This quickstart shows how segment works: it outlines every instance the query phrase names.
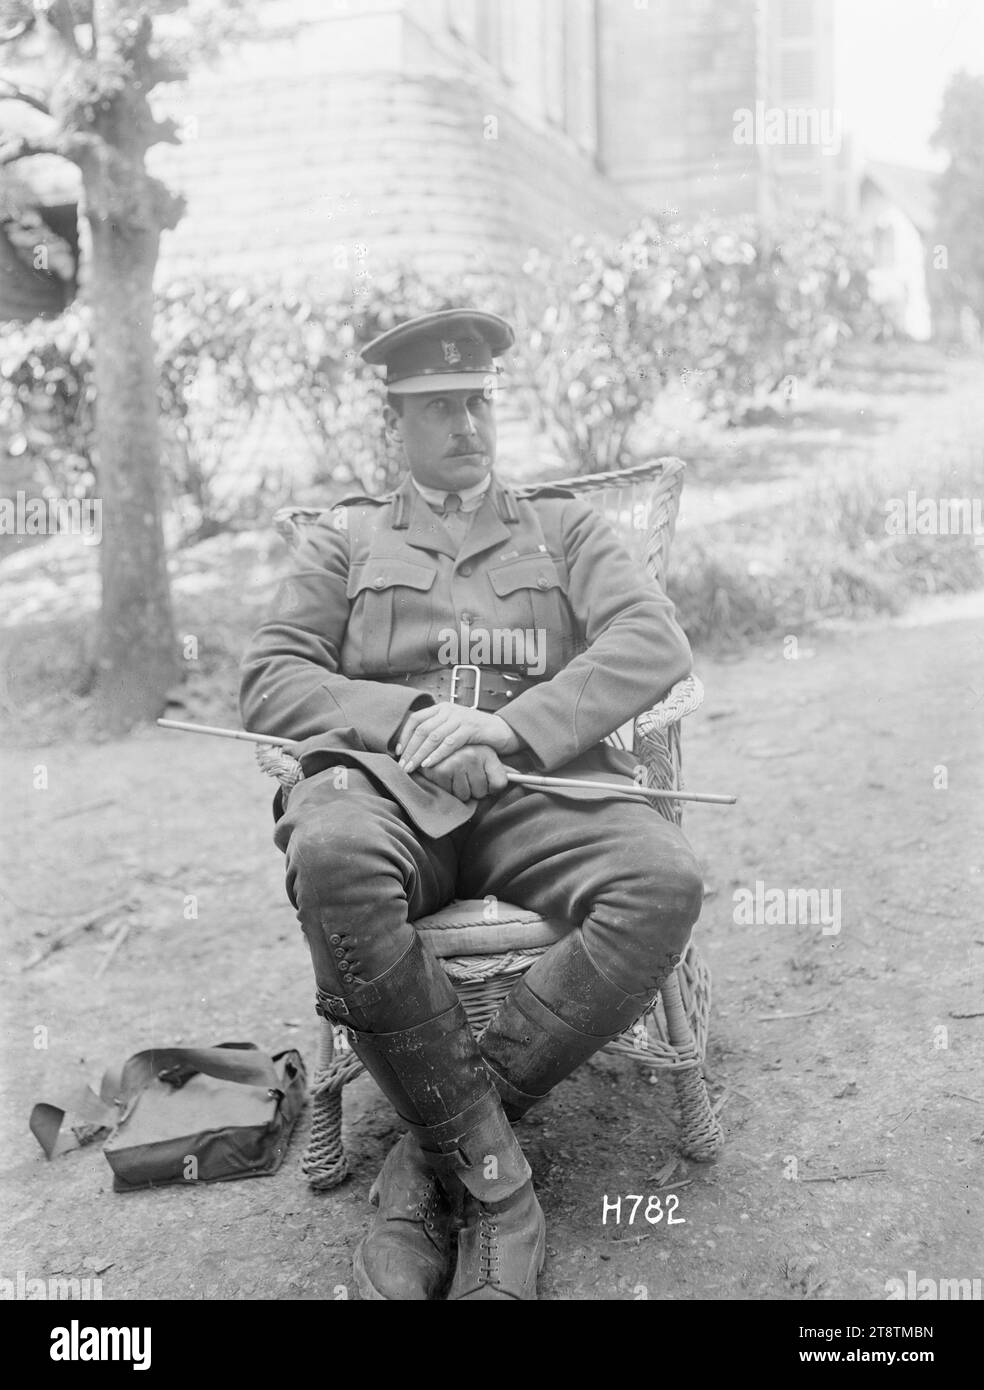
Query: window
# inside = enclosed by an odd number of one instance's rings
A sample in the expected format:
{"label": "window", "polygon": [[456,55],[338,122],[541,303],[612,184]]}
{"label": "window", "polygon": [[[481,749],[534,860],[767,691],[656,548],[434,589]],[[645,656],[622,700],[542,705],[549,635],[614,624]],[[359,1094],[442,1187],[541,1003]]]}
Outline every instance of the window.
{"label": "window", "polygon": [[520,73],[519,40],[519,28],[516,11],[517,5],[522,0],[496,0],[500,18],[499,25],[500,32],[499,37],[500,62],[501,70],[506,79],[514,83],[518,81]]}
{"label": "window", "polygon": [[540,12],[541,50],[543,62],[544,111],[548,120],[560,126],[564,126],[566,110],[565,92],[566,84],[566,46],[565,37],[568,21],[569,0],[544,0]]}
{"label": "window", "polygon": [[816,65],[816,53],[811,47],[803,49],[788,49],[780,54],[780,100],[784,103],[805,102],[811,104],[815,103],[817,86]]}
{"label": "window", "polygon": [[565,55],[567,100],[565,120],[567,131],[586,152],[593,154],[597,151],[597,44],[595,22],[595,0],[564,0],[566,18]]}
{"label": "window", "polygon": [[447,6],[449,27],[453,33],[470,47],[477,48],[479,21],[479,0],[448,0]]}
{"label": "window", "polygon": [[499,0],[448,0],[448,23],[452,33],[474,52],[490,63],[498,65]]}
{"label": "window", "polygon": [[783,38],[801,38],[812,37],[815,19],[813,0],[780,0],[779,14],[780,32]]}

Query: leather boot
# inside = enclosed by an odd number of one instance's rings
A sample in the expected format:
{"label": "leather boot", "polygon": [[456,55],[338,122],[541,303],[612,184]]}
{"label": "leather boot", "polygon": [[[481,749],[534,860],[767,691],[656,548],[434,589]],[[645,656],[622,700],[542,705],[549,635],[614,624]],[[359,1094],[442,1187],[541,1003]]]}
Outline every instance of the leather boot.
{"label": "leather boot", "polygon": [[[425,1160],[453,1200],[463,1187],[484,1202],[502,1202],[529,1185],[530,1167],[507,1120],[464,1011],[443,968],[416,937],[398,961],[376,980],[356,984],[342,997],[319,991],[318,1010],[332,1021],[347,1026],[353,1049],[415,1136]],[[367,1244],[362,1259],[367,1266],[373,1253]],[[526,1237],[535,1242],[537,1233],[531,1226]],[[406,1277],[427,1279],[424,1272]]]}
{"label": "leather boot", "polygon": [[481,1038],[481,1049],[510,1121],[516,1119],[593,1054],[632,1024],[650,1005],[674,965],[668,960],[660,979],[644,994],[627,994],[604,974],[589,954],[581,930],[577,929],[539,958],[511,992]]}
{"label": "leather boot", "polygon": [[455,1179],[484,1200],[499,1201],[518,1190],[530,1176],[530,1168],[505,1116],[463,1009],[442,966],[416,939],[383,977],[355,986],[342,998],[319,991],[319,1012],[347,1027],[352,1047],[416,1137],[431,1166],[454,1188]]}
{"label": "leather boot", "polygon": [[536,1280],[545,1260],[545,1219],[530,1181],[513,1195],[500,1202],[483,1201],[469,1194],[464,1203],[464,1224],[458,1235],[457,1265],[452,1285],[447,1295],[447,1301],[531,1301],[536,1299]]}
{"label": "leather boot", "polygon": [[[420,1146],[426,1160],[451,1195],[459,1183],[475,1196],[497,1202],[517,1191],[530,1178],[530,1167],[503,1111],[501,1101],[472,1034],[463,1007],[459,1003],[428,1022],[393,1033],[353,1033],[351,1045],[388,1094]],[[398,1078],[400,1090],[392,1087],[392,1077]]]}
{"label": "leather boot", "polygon": [[[544,1262],[545,1222],[530,1180],[530,1167],[505,1116],[499,1096],[488,1075],[459,1005],[425,1025],[393,1035],[360,1035],[354,1044],[368,1065],[384,1058],[390,1071],[402,1070],[401,1080],[419,1118],[405,1116],[425,1159],[451,1199],[462,1197],[465,1223],[458,1237],[458,1263],[450,1298],[528,1300],[536,1298],[536,1277]],[[477,1099],[467,1103],[477,1089]]]}
{"label": "leather boot", "polygon": [[370,1193],[370,1202],[377,1208],[367,1235],[355,1252],[354,1271],[361,1297],[366,1300],[421,1301],[434,1299],[444,1285],[450,1264],[452,1211],[447,1198],[412,1135],[404,1135],[389,1153]]}

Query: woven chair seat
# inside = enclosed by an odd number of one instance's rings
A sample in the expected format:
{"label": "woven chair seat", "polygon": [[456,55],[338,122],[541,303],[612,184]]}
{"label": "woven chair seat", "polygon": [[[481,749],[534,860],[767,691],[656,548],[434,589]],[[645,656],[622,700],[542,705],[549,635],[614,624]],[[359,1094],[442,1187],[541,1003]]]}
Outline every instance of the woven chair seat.
{"label": "woven chair seat", "polygon": [[440,959],[458,956],[489,956],[496,961],[503,952],[550,947],[571,929],[562,921],[553,922],[536,913],[499,900],[480,900],[455,900],[438,912],[415,921],[414,925],[423,943]]}
{"label": "woven chair seat", "polygon": [[[490,1020],[513,985],[536,958],[572,929],[572,924],[543,917],[534,912],[502,900],[455,900],[438,912],[413,922],[423,945],[440,959],[462,1000],[474,1028],[481,1030]],[[684,1004],[696,1027],[693,1049],[681,1049],[671,1043],[658,1006],[607,1047],[610,1051],[626,1053],[655,1067],[693,1067],[699,1065],[706,1034],[710,997],[709,979],[696,952],[690,952],[688,966],[682,962]]]}

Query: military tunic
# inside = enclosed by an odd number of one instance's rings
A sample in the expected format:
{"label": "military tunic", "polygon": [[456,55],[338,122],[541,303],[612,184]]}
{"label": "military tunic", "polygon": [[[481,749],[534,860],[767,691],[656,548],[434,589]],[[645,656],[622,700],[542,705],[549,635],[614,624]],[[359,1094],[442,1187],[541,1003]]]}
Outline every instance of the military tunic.
{"label": "military tunic", "polygon": [[[244,728],[297,740],[306,777],[340,761],[360,768],[400,806],[421,833],[439,837],[462,825],[476,810],[419,775],[402,772],[393,755],[394,739],[409,711],[434,702],[413,688],[412,673],[433,670],[447,660],[449,635],[458,642],[457,660],[468,662],[477,634],[532,634],[541,680],[496,711],[525,743],[524,752],[504,759],[512,766],[569,776],[603,778],[632,776],[632,758],[600,740],[651,705],[691,670],[691,651],[668,599],[589,504],[564,489],[547,487],[526,498],[493,480],[459,550],[409,478],[389,498],[347,498],[323,523],[310,527],[268,621],[257,632],[244,656],[241,701]],[[406,685],[383,684],[385,677],[410,675]]]}

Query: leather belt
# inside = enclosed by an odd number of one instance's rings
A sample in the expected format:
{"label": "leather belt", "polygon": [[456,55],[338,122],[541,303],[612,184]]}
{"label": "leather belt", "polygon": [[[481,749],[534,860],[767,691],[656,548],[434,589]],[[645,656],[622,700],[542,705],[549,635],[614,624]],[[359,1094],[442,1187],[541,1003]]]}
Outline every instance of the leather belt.
{"label": "leather belt", "polygon": [[540,683],[543,678],[531,676],[520,671],[464,664],[434,668],[430,671],[388,676],[376,676],[371,678],[382,683],[404,685],[433,695],[439,700],[462,705],[488,712],[494,712],[502,708],[522,692]]}

